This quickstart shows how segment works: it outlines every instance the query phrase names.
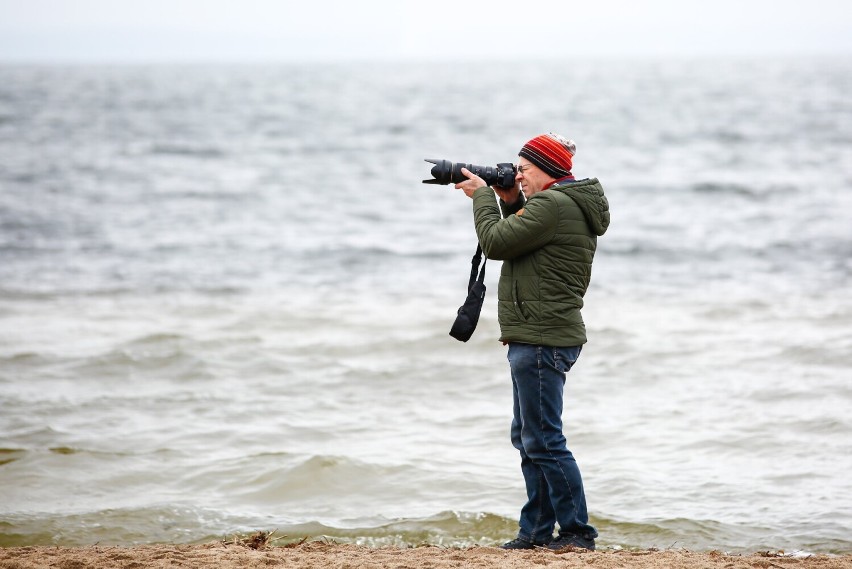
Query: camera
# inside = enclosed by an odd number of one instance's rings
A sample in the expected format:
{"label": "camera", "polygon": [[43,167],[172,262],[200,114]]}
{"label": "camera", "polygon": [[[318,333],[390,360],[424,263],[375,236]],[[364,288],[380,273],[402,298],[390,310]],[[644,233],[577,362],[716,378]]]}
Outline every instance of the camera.
{"label": "camera", "polygon": [[461,172],[461,168],[465,168],[485,181],[486,185],[507,188],[511,188],[515,186],[516,167],[510,163],[499,163],[496,167],[457,163],[453,163],[448,160],[439,160],[425,159],[425,161],[435,165],[431,169],[432,179],[422,180],[427,184],[453,184],[462,182],[469,179]]}

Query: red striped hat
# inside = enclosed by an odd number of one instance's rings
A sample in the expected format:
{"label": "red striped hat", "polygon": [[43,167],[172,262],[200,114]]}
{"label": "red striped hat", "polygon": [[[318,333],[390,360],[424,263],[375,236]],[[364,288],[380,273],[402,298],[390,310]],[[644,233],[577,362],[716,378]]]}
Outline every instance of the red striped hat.
{"label": "red striped hat", "polygon": [[576,146],[574,142],[554,133],[539,135],[526,143],[518,154],[527,159],[553,178],[557,179],[571,175],[572,163],[572,158],[576,151]]}

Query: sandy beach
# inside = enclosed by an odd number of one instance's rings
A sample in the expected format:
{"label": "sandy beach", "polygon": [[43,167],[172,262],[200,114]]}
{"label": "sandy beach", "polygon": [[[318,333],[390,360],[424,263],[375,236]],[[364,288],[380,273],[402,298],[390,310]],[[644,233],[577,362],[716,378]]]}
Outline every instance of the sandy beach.
{"label": "sandy beach", "polygon": [[852,569],[852,556],[795,556],[777,552],[759,552],[747,555],[732,555],[719,552],[693,552],[682,550],[648,551],[507,551],[491,547],[477,547],[458,549],[436,547],[398,548],[374,548],[314,542],[293,546],[262,546],[254,548],[242,543],[218,542],[198,545],[151,545],[131,547],[94,546],[77,548],[59,547],[21,547],[0,549],[0,569],[59,568],[63,569],[173,567],[191,568],[214,567],[222,568],[283,567],[290,569],[353,569],[357,568],[396,569],[492,568],[505,569],[526,567],[557,568],[594,567],[598,568],[675,569],[679,568],[748,569],[760,568],[831,569]]}

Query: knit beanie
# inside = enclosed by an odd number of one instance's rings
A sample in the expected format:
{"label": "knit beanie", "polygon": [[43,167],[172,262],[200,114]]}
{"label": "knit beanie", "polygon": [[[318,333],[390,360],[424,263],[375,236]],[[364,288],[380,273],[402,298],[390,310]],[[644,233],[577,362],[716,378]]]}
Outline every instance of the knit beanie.
{"label": "knit beanie", "polygon": [[576,151],[576,146],[574,142],[554,133],[539,135],[527,142],[522,148],[518,155],[527,159],[553,178],[557,179],[571,175],[572,163],[572,158]]}

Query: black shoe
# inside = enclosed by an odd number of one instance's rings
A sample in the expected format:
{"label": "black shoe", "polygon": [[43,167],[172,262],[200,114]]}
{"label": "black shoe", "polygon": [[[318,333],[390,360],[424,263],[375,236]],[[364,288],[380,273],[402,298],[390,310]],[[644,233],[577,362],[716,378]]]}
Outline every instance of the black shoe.
{"label": "black shoe", "polygon": [[547,547],[548,543],[547,542],[535,543],[525,539],[521,538],[517,538],[500,546],[500,548],[510,550],[514,550],[533,549]]}
{"label": "black shoe", "polygon": [[595,549],[595,543],[594,539],[589,539],[579,536],[571,534],[559,535],[554,541],[548,543],[547,547],[552,550],[575,549],[584,549],[594,551]]}

